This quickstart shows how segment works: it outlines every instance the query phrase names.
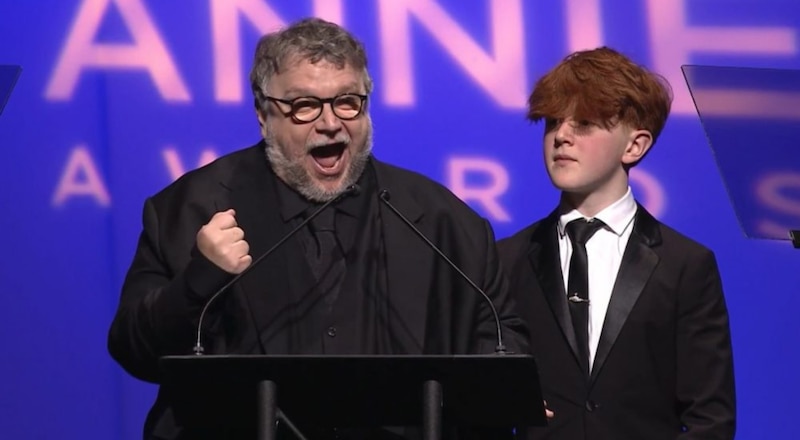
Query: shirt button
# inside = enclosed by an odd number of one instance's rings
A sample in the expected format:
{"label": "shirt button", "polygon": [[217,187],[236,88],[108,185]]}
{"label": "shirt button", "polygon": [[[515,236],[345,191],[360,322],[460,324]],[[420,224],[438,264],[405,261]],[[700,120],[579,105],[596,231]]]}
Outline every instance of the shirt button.
{"label": "shirt button", "polygon": [[588,412],[592,412],[600,406],[595,402],[591,400],[589,400],[585,402],[585,408]]}
{"label": "shirt button", "polygon": [[332,326],[328,328],[326,332],[329,337],[335,337],[336,335],[336,328],[333,326]]}

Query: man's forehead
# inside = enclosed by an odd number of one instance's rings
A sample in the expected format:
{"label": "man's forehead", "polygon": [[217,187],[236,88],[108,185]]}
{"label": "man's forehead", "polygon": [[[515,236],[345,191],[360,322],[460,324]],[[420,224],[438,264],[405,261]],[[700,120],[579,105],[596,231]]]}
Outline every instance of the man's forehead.
{"label": "man's forehead", "polygon": [[341,66],[322,60],[314,62],[308,59],[296,59],[280,72],[275,74],[270,82],[285,92],[310,93],[321,88],[334,88],[338,92],[359,92],[364,81],[363,72],[357,72],[348,65]]}
{"label": "man's forehead", "polygon": [[351,67],[346,60],[331,59],[328,57],[317,57],[307,54],[296,52],[294,52],[287,55],[279,61],[278,65],[280,66],[278,73],[303,68],[309,66],[316,66],[328,68],[335,70],[343,70]]}

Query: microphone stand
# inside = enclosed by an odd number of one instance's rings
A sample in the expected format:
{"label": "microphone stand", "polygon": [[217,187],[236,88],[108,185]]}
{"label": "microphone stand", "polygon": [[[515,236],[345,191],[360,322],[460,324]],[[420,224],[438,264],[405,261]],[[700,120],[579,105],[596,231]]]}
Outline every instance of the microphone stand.
{"label": "microphone stand", "polygon": [[262,254],[245,269],[230,280],[213,294],[205,304],[200,314],[196,332],[196,340],[193,350],[196,355],[204,355],[204,348],[201,341],[202,335],[202,325],[206,314],[211,304],[223,293],[262,261],[306,225],[316,217],[329,206],[347,196],[356,196],[360,191],[360,187],[356,183],[348,187],[338,196],[326,202],[317,209],[270,248]]}
{"label": "microphone stand", "polygon": [[496,328],[497,345],[495,349],[495,354],[506,354],[506,349],[502,339],[502,329],[498,313],[493,303],[486,293],[478,286],[454,263],[430,240],[409,220],[395,207],[389,201],[391,195],[387,189],[382,189],[379,196],[382,202],[394,213],[419,237],[432,249],[477,292],[480,294],[489,306],[494,317]]}

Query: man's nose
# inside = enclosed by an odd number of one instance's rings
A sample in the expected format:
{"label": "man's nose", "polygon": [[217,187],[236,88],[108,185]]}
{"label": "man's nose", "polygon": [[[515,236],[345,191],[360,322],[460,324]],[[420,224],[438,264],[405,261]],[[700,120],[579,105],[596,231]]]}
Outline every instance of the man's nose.
{"label": "man's nose", "polygon": [[340,118],[335,114],[333,110],[332,103],[323,103],[320,116],[317,121],[317,129],[321,131],[336,131],[340,130],[342,126],[342,122]]}

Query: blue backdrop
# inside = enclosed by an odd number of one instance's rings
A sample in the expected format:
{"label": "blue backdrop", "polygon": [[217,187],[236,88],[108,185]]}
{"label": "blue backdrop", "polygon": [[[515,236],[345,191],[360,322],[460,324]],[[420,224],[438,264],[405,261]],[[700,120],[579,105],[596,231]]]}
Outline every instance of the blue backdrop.
{"label": "blue backdrop", "polygon": [[[611,45],[666,76],[675,90],[674,112],[654,150],[631,175],[636,196],[659,218],[717,251],[731,316],[739,406],[739,439],[800,439],[794,408],[798,391],[800,283],[800,253],[786,242],[747,240],[741,231],[679,68],[686,63],[788,68],[800,68],[800,17],[794,0],[547,0],[174,0],[36,0],[0,3],[0,64],[20,64],[24,70],[0,120],[0,207],[3,260],[0,269],[2,359],[0,363],[0,436],[5,439],[56,438],[139,439],[144,416],[156,388],[130,378],[106,355],[106,334],[138,235],[143,200],[187,170],[259,140],[246,77],[257,36],[303,16],[316,15],[344,24],[366,43],[376,88],[372,98],[376,156],[440,180],[493,222],[498,237],[505,237],[552,210],[557,199],[541,164],[541,127],[524,121],[524,103],[534,80],[572,50]],[[769,187],[772,202],[755,203],[763,218],[779,226],[800,226],[800,164],[782,163],[783,179]]]}

